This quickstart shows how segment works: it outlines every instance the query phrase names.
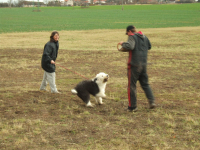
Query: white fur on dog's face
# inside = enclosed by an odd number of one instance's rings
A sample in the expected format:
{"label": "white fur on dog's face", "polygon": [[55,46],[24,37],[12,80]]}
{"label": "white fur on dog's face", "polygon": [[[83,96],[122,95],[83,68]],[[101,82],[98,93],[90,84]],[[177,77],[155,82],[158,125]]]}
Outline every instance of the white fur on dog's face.
{"label": "white fur on dog's face", "polygon": [[108,81],[109,75],[102,72],[96,75],[96,82],[99,83],[106,83]]}

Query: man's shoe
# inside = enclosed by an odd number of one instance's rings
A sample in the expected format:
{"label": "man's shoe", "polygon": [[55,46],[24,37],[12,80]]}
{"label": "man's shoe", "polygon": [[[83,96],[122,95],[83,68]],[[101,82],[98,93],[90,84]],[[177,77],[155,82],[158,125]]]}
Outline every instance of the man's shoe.
{"label": "man's shoe", "polygon": [[156,105],[155,103],[151,103],[149,106],[149,109],[153,109],[157,106]]}
{"label": "man's shoe", "polygon": [[137,111],[137,107],[136,107],[133,109],[126,108],[125,111],[130,112],[136,112]]}

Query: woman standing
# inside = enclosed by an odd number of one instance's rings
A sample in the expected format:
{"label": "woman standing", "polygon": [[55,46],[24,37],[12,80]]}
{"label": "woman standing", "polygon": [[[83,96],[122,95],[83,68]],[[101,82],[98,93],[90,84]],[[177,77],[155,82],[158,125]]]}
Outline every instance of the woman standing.
{"label": "woman standing", "polygon": [[59,33],[56,31],[51,32],[50,41],[45,44],[43,53],[41,63],[43,70],[44,68],[44,73],[42,82],[40,88],[41,91],[46,91],[46,87],[48,81],[49,84],[51,89],[51,93],[59,93],[56,87],[55,80],[55,75],[56,77],[55,70],[55,62],[57,57],[59,46],[59,41],[58,43],[59,37]]}

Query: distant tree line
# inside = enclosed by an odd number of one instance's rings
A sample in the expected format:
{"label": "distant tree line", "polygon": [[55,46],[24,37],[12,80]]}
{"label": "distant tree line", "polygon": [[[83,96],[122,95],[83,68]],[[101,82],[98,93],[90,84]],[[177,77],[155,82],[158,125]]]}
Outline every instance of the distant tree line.
{"label": "distant tree line", "polygon": [[[66,4],[64,3],[63,3],[58,0],[44,0],[44,2],[39,2],[39,3],[35,1],[34,2],[23,0],[18,0],[16,1],[12,0],[8,0],[7,3],[0,3],[0,7],[31,7],[39,5],[40,6],[62,6]],[[161,0],[155,0],[150,2],[149,0],[106,0],[106,3],[101,4],[101,0],[99,0],[99,4],[98,1],[96,4],[107,5],[121,5],[123,1],[123,4],[139,4],[156,3],[161,3],[159,2],[166,3],[172,2],[181,3],[192,3],[196,1],[194,0]],[[74,0],[74,5],[76,6],[84,5],[90,5],[92,4],[87,4],[87,1],[85,0]],[[93,0],[91,0],[91,3],[93,3]],[[197,1],[200,2],[200,0]]]}

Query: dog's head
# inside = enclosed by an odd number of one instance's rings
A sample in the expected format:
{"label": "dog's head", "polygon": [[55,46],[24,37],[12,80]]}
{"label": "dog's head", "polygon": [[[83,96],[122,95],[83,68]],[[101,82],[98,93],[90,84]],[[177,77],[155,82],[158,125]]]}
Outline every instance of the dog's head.
{"label": "dog's head", "polygon": [[108,81],[109,75],[102,72],[99,73],[99,75],[98,73],[94,79],[94,82],[99,83],[106,83]]}

